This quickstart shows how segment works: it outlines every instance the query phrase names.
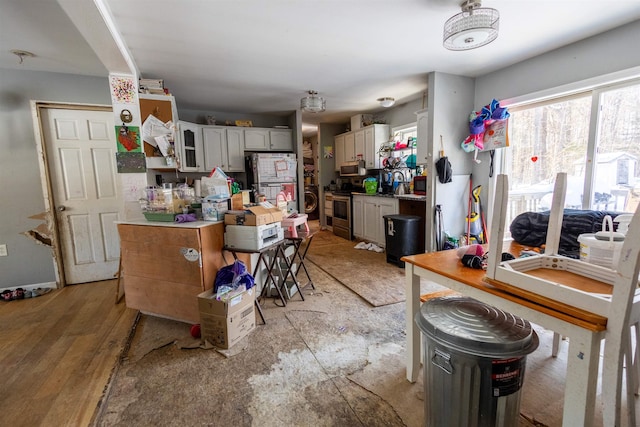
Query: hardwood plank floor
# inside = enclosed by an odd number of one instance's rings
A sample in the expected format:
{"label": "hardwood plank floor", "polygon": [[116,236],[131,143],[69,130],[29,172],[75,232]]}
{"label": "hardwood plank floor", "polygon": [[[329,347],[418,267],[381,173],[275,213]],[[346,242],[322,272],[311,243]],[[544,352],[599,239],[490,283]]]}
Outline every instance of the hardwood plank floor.
{"label": "hardwood plank floor", "polygon": [[55,425],[60,426],[84,426],[89,425],[101,399],[105,388],[137,314],[137,310],[127,309],[124,303],[115,304],[115,280],[106,281],[65,287],[36,298],[0,303],[0,376],[2,383],[0,398],[4,408],[0,413],[0,425],[21,426]]}

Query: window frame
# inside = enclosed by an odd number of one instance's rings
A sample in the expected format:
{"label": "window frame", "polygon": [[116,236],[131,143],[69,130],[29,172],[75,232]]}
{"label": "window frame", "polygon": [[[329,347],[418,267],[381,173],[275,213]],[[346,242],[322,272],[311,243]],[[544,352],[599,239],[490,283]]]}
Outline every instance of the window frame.
{"label": "window frame", "polygon": [[[582,210],[589,210],[592,203],[592,190],[594,186],[595,174],[595,170],[596,166],[594,161],[596,157],[600,120],[602,94],[609,91],[637,85],[640,85],[640,78],[633,78],[622,81],[604,83],[587,88],[577,89],[569,92],[560,90],[554,95],[548,95],[544,97],[536,97],[532,95],[530,100],[521,99],[516,102],[502,101],[501,105],[508,108],[510,112],[515,112],[567,101],[591,95],[591,111],[589,117],[589,127],[585,161],[584,168],[585,176],[582,197]],[[500,158],[500,173],[506,173],[508,165],[508,156],[505,152]]]}

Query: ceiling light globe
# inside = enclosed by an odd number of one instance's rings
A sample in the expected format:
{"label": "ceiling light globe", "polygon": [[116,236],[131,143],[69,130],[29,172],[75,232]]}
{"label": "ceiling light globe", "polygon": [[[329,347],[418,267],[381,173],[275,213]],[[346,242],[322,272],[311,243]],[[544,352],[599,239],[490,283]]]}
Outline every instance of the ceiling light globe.
{"label": "ceiling light globe", "polygon": [[377,99],[381,106],[387,108],[393,106],[395,103],[395,99],[391,97],[383,97]]}
{"label": "ceiling light globe", "polygon": [[326,102],[324,98],[317,96],[317,91],[308,91],[309,96],[302,98],[300,102],[300,107],[302,111],[314,113],[323,112],[326,110]]}
{"label": "ceiling light globe", "polygon": [[497,38],[499,26],[499,13],[496,9],[488,8],[474,8],[462,12],[452,17],[445,22],[443,34],[443,44],[446,49],[457,51],[474,49],[489,44]]}

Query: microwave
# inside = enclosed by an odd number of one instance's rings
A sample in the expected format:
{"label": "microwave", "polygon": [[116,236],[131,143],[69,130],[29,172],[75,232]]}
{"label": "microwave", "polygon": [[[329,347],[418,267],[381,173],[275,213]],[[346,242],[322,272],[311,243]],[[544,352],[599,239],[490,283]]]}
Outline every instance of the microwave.
{"label": "microwave", "polygon": [[415,176],[413,179],[413,193],[417,195],[426,195],[427,177],[425,176]]}
{"label": "microwave", "polygon": [[362,176],[366,175],[366,170],[364,161],[354,161],[350,162],[345,162],[340,165],[340,176]]}

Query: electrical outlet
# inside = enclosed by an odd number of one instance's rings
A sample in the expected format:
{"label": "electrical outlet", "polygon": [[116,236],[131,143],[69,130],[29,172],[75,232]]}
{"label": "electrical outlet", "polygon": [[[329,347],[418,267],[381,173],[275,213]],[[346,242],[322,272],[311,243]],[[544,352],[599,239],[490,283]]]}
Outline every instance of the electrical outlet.
{"label": "electrical outlet", "polygon": [[1,246],[0,244],[0,256],[6,256],[8,255],[7,250],[7,246],[6,244],[2,244]]}

